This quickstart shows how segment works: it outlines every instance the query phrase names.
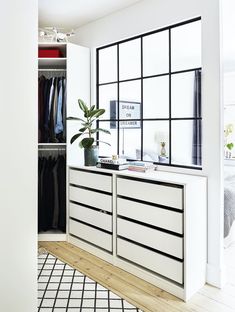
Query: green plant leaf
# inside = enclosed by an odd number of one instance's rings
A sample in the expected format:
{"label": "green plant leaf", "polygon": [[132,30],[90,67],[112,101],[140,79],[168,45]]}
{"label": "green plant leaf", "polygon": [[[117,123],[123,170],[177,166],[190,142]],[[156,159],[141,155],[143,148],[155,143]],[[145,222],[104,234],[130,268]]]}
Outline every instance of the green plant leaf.
{"label": "green plant leaf", "polygon": [[102,128],[95,128],[97,129],[92,129],[91,131],[92,135],[94,133],[100,132],[99,131],[103,132],[107,134],[111,134],[110,131]]}
{"label": "green plant leaf", "polygon": [[226,147],[231,151],[233,149],[234,145],[233,143],[229,143],[225,145],[227,146]]}
{"label": "green plant leaf", "polygon": [[84,117],[86,117],[87,119],[89,111],[89,110],[87,106],[83,100],[79,99],[78,102],[80,108],[84,113]]}
{"label": "green plant leaf", "polygon": [[84,112],[86,111],[85,106],[86,108],[86,105],[84,101],[80,99],[78,99],[78,103],[81,110]]}
{"label": "green plant leaf", "polygon": [[79,147],[82,148],[83,148],[82,141],[79,142]]}
{"label": "green plant leaf", "polygon": [[103,114],[105,113],[105,109],[97,109],[93,110],[91,113],[90,111],[89,117],[93,117],[97,118]]}
{"label": "green plant leaf", "polygon": [[94,141],[94,138],[83,138],[81,142],[80,141],[80,146],[82,146],[84,148],[89,148],[93,145]]}
{"label": "green plant leaf", "polygon": [[73,144],[73,142],[79,138],[83,133],[80,133],[76,134],[71,138],[70,143]]}
{"label": "green plant leaf", "polygon": [[84,132],[89,128],[87,127],[82,127],[84,128],[80,128],[79,130],[80,132]]}
{"label": "green plant leaf", "polygon": [[79,121],[86,122],[86,121],[80,118],[74,117],[67,117],[66,120],[74,120]]}
{"label": "green plant leaf", "polygon": [[90,107],[90,111],[93,111],[95,109],[95,105],[93,105]]}

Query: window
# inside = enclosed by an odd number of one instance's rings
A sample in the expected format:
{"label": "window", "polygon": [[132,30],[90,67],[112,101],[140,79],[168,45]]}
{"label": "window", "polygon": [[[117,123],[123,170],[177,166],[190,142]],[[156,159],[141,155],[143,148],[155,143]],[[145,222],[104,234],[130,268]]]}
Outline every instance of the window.
{"label": "window", "polygon": [[[190,168],[201,169],[201,154],[202,134],[201,127],[202,121],[201,107],[201,18],[194,19],[102,47],[97,49],[97,100],[98,106],[107,109],[99,122],[99,126],[111,130],[110,140],[111,148],[100,144],[100,155],[105,156],[116,154],[135,160],[151,161],[163,165],[178,166]],[[107,135],[104,139],[101,133],[99,139],[107,142]]]}

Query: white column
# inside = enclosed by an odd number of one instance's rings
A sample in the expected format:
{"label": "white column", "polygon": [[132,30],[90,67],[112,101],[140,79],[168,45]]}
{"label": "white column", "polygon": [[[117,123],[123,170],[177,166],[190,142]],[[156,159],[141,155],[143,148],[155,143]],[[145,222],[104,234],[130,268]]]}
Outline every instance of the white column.
{"label": "white column", "polygon": [[37,308],[37,278],[37,188],[37,38],[38,16],[37,0],[6,0],[1,0],[0,21],[0,36],[1,40],[0,51],[0,311],[13,312],[35,312]]}

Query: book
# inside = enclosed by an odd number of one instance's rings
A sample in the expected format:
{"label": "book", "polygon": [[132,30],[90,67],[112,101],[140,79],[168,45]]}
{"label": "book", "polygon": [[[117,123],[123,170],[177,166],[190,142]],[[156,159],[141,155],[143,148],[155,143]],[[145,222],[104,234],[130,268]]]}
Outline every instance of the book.
{"label": "book", "polygon": [[155,165],[153,163],[141,162],[131,162],[129,165],[128,170],[133,171],[141,172],[145,172],[148,171],[153,170],[155,169]]}
{"label": "book", "polygon": [[100,163],[111,164],[115,164],[120,165],[125,164],[127,163],[126,159],[122,158],[115,160],[111,158],[100,158],[99,161]]}
{"label": "book", "polygon": [[105,169],[118,170],[123,170],[128,169],[129,165],[128,163],[123,164],[119,164],[105,163],[104,163],[101,162],[96,165],[98,166],[96,167]]}

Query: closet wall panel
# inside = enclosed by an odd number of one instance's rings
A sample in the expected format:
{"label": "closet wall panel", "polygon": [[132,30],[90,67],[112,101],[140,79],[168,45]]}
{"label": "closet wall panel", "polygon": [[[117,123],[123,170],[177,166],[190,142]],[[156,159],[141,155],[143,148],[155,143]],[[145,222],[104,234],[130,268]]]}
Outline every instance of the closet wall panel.
{"label": "closet wall panel", "polygon": [[[79,109],[78,104],[78,99],[81,99],[89,105],[90,105],[90,51],[88,48],[69,43],[67,46],[67,104],[67,117],[73,116],[83,118],[82,114]],[[78,144],[70,144],[70,140],[73,135],[81,128],[80,122],[72,121],[67,121],[67,161],[68,165],[83,164],[83,150],[78,147]]]}

